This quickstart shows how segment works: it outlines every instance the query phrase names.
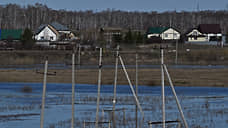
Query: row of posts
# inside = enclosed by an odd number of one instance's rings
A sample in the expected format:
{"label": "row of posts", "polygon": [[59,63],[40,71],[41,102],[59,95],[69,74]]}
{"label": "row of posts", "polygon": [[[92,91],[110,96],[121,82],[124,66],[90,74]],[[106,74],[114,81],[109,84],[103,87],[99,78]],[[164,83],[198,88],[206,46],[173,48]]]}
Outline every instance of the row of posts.
{"label": "row of posts", "polygon": [[[136,72],[135,91],[134,89],[131,81],[128,74],[122,58],[119,54],[119,46],[117,46],[116,56],[115,67],[114,89],[113,99],[112,120],[112,128],[116,128],[115,117],[116,94],[117,81],[118,71],[118,67],[119,59],[124,72],[127,79],[133,95],[135,99],[136,104],[135,108],[136,112],[135,111],[136,128],[138,127],[138,109],[139,109],[142,116],[142,121],[140,127],[143,127],[144,117],[144,113],[139,102],[138,97],[138,54],[136,54]],[[171,79],[166,66],[164,63],[163,54],[163,49],[161,49],[161,72],[162,98],[162,124],[163,128],[165,128],[166,127],[165,122],[166,122],[165,115],[165,97],[164,72],[165,72],[167,76],[175,98],[182,120],[184,124],[185,128],[189,128],[186,121],[178,99]],[[102,63],[102,48],[100,48],[99,61],[98,85],[97,102],[96,114],[96,118],[95,127],[98,128],[99,120],[99,114],[100,94],[101,83]],[[44,110],[45,106],[46,88],[47,74],[48,64],[48,59],[46,59],[45,64],[44,72],[43,87],[42,101],[41,112],[40,124],[40,128],[43,128],[44,120]],[[72,111],[71,128],[74,128],[74,109],[75,89],[75,54],[73,51],[72,58]],[[79,53],[78,57],[80,62],[80,46],[79,49]]]}

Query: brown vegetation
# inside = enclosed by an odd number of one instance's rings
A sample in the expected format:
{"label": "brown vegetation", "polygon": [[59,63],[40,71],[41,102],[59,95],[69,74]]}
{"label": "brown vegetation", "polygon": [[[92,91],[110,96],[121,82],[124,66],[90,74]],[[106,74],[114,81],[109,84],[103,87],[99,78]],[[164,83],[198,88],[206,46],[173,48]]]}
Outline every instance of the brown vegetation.
{"label": "brown vegetation", "polygon": [[[228,87],[228,81],[227,76],[228,69],[169,69],[172,78],[175,85],[180,86],[211,86]],[[36,71],[30,70],[0,70],[0,82],[43,82],[43,74],[37,74]],[[139,84],[142,85],[154,86],[155,85],[160,85],[160,69],[139,69]],[[85,84],[97,84],[98,69],[81,69],[76,71],[76,83]],[[56,76],[48,76],[47,82],[52,83],[71,83],[71,70],[70,69],[66,70],[49,70],[49,72],[56,72]],[[114,81],[114,69],[102,69],[102,84],[112,85]],[[127,85],[128,83],[123,71],[119,69],[118,76],[118,85]],[[135,69],[128,69],[128,72],[133,84],[134,84],[135,80]],[[168,85],[168,83],[165,84]]]}

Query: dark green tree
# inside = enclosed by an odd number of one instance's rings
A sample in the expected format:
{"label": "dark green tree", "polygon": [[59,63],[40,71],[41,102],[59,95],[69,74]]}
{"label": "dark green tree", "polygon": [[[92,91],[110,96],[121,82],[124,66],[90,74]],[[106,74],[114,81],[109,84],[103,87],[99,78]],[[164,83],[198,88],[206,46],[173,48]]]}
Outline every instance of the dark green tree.
{"label": "dark green tree", "polygon": [[129,29],[124,38],[124,43],[131,44],[129,43],[134,43],[133,35],[131,29]]}
{"label": "dark green tree", "polygon": [[24,30],[24,32],[21,38],[22,45],[23,49],[32,49],[35,43],[35,40],[33,38],[33,34],[31,30],[27,28]]}
{"label": "dark green tree", "polygon": [[144,35],[140,33],[142,32],[137,32],[136,37],[135,41],[136,39],[136,44],[143,44],[144,42]]}
{"label": "dark green tree", "polygon": [[123,39],[121,34],[117,34],[113,35],[112,39],[115,44],[119,44],[123,42]]}

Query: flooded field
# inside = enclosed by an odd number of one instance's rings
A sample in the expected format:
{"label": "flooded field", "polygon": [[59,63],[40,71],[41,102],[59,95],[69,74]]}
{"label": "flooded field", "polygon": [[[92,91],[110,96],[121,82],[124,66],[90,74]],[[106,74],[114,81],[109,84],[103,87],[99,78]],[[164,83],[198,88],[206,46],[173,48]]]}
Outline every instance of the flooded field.
{"label": "flooded field", "polygon": [[[228,88],[202,87],[176,87],[176,91],[179,98],[187,121],[190,128],[223,128],[228,126]],[[42,84],[38,83],[0,83],[0,128],[17,128],[25,127],[40,128],[40,111],[42,91]],[[71,84],[47,84],[47,96],[45,109],[44,124],[45,128],[69,128],[71,119]],[[96,109],[97,85],[92,85],[76,84],[75,103],[75,126],[79,128],[93,128],[96,114]],[[122,85],[117,88],[116,120],[117,128],[131,128],[135,126],[135,102],[129,87],[130,86]],[[139,100],[145,114],[143,125],[144,127],[148,127],[148,121],[161,121],[162,117],[161,110],[161,99],[160,92],[161,88],[158,86],[139,86]],[[103,85],[101,89],[100,114],[100,121],[111,122],[111,116],[113,92],[113,86],[107,85]],[[170,88],[167,85],[166,90],[166,120],[181,120],[175,101]],[[141,119],[140,112],[138,110],[138,120],[140,125]],[[108,127],[108,123],[101,124],[101,127]],[[162,127],[159,125],[153,125],[153,127]],[[175,127],[178,125],[174,124],[169,127]]]}

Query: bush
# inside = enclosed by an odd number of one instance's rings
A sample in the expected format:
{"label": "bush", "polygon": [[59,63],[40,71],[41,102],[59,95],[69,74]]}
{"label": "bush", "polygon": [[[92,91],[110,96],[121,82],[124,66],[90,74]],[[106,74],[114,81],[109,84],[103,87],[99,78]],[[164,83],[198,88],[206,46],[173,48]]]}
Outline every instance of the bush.
{"label": "bush", "polygon": [[31,93],[32,92],[32,88],[29,86],[23,86],[25,87],[21,88],[21,92],[26,93]]}

